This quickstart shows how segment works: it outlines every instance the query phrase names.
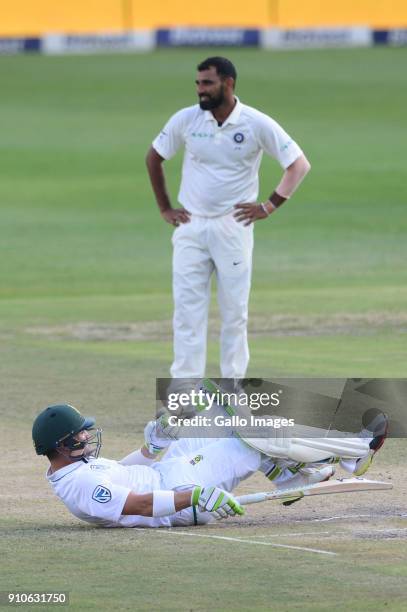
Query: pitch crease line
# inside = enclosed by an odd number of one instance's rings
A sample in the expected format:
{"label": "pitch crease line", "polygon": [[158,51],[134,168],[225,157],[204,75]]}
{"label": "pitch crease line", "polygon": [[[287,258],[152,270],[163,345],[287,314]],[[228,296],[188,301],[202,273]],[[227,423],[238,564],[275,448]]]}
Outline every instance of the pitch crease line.
{"label": "pitch crease line", "polygon": [[178,531],[173,531],[169,530],[163,533],[169,533],[175,535],[203,538],[216,539],[226,541],[238,542],[246,544],[250,544],[268,546],[310,552],[318,554],[322,554],[332,556],[337,556],[338,553],[317,549],[292,545],[279,544],[272,542],[267,542],[255,540],[246,540],[241,538],[237,538],[231,537],[206,534],[191,533]]}
{"label": "pitch crease line", "polygon": [[293,519],[292,522],[297,523],[326,522],[342,520],[365,518],[380,520],[389,520],[403,518],[407,518],[407,514],[377,515],[379,514],[361,514],[359,515],[341,515],[329,517],[310,519]]}
{"label": "pitch crease line", "polygon": [[321,518],[310,519],[300,520],[294,520],[293,522],[301,523],[304,522],[327,522],[335,520],[355,519],[358,518],[384,518],[377,515],[366,514],[363,514],[359,515],[343,515]]}
{"label": "pitch crease line", "polygon": [[[331,532],[329,531],[317,531],[315,532],[302,532],[298,533],[294,532],[294,533],[273,534],[261,535],[257,535],[256,538],[261,538],[261,539],[265,538],[288,537],[312,536],[320,535],[324,535],[331,534]],[[244,536],[250,539],[252,537],[250,536]]]}

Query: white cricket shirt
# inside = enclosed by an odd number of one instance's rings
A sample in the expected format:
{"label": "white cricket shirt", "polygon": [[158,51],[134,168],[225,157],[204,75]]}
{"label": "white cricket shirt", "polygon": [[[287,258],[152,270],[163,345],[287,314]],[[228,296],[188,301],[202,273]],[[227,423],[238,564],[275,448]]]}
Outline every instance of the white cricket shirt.
{"label": "white cricket shirt", "polygon": [[181,184],[178,198],[180,203],[193,214],[209,217],[224,215],[231,211],[234,205],[240,203],[257,202],[259,187],[258,173],[263,152],[276,159],[284,170],[304,153],[276,121],[258,110],[243,104],[236,97],[236,104],[231,114],[220,127],[211,112],[202,110],[196,105],[181,110],[172,116],[161,132],[153,142],[153,147],[166,161],[174,156],[181,146],[185,147]]}
{"label": "white cricket shirt", "polygon": [[46,476],[56,494],[73,514],[79,519],[106,527],[120,527],[143,526],[148,527],[171,526],[171,521],[169,517],[156,518],[133,515],[121,515],[122,510],[128,495],[132,491],[139,494],[149,493],[162,488],[160,474],[149,466],[139,465],[123,465],[116,461],[100,458],[89,458],[88,464],[81,461],[66,466],[51,474],[47,472]]}

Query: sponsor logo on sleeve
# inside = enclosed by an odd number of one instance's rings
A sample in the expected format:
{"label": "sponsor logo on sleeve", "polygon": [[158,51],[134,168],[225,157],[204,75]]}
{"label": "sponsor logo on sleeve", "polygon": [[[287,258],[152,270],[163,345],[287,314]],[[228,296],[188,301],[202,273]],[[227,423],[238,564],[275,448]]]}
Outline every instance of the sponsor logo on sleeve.
{"label": "sponsor logo on sleeve", "polygon": [[291,144],[292,144],[292,140],[289,140],[280,147],[280,152],[283,152],[288,149]]}
{"label": "sponsor logo on sleeve", "polygon": [[92,495],[92,499],[100,503],[106,503],[110,501],[112,497],[111,491],[106,487],[101,485],[98,485],[94,490]]}

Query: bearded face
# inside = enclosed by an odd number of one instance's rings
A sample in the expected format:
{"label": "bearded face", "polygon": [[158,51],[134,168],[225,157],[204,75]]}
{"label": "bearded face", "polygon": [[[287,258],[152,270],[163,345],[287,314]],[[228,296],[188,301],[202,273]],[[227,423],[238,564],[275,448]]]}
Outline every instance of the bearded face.
{"label": "bearded face", "polygon": [[197,72],[197,77],[195,82],[196,86],[196,91],[198,96],[200,108],[203,110],[213,110],[225,103],[227,86],[225,80],[218,75],[214,67],[210,67],[209,69]]}
{"label": "bearded face", "polygon": [[225,98],[225,88],[223,83],[220,83],[219,87],[217,92],[210,92],[212,93],[206,92],[199,95],[199,105],[202,110],[212,110],[218,108],[224,102]]}

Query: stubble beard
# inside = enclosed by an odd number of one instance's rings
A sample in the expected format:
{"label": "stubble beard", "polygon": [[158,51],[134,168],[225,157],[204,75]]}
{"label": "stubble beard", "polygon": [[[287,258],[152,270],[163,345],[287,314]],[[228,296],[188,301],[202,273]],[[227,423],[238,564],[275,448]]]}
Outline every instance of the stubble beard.
{"label": "stubble beard", "polygon": [[224,95],[223,86],[217,96],[211,96],[211,97],[204,100],[200,99],[199,101],[199,105],[202,110],[213,110],[221,106],[224,101],[225,97]]}

